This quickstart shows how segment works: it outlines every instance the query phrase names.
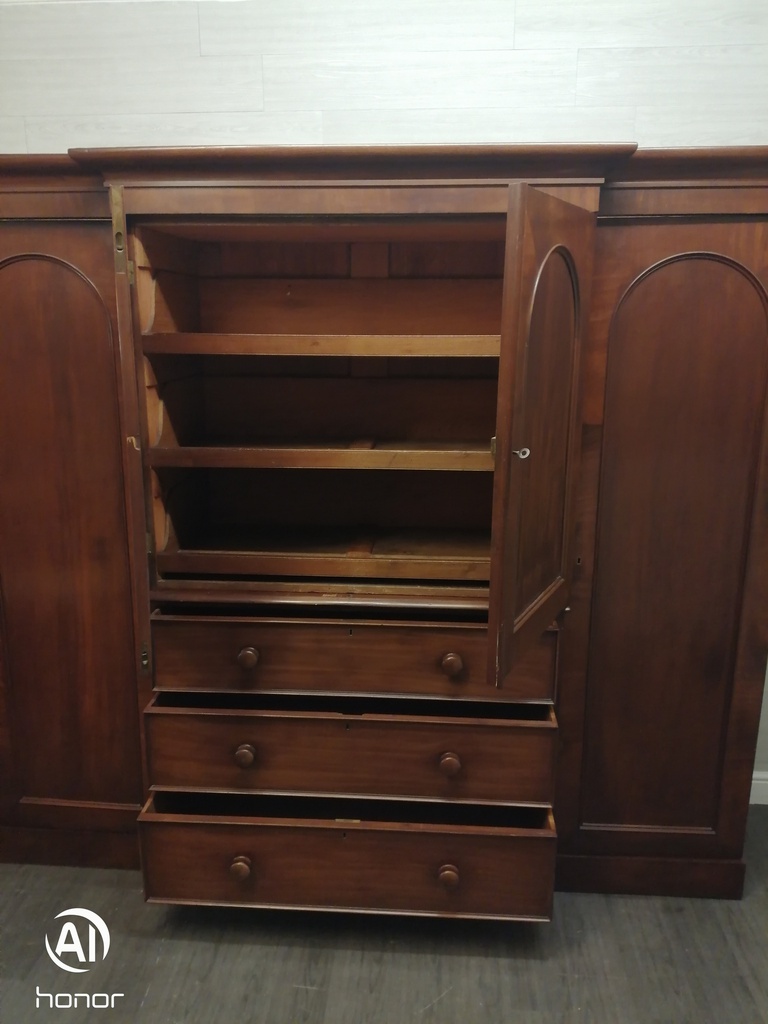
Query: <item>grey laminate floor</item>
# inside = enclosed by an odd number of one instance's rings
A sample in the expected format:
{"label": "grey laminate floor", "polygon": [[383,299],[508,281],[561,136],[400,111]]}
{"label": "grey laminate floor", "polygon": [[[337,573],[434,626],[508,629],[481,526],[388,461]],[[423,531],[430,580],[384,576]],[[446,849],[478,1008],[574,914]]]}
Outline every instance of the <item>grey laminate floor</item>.
{"label": "grey laminate floor", "polygon": [[[429,920],[147,906],[142,901],[139,876],[134,872],[0,865],[0,1023],[99,1021],[147,1024],[368,1024],[518,1022],[529,1024],[764,1024],[768,1021],[768,807],[754,807],[749,820],[746,893],[742,902],[565,894],[557,894],[553,924],[542,926],[444,922]],[[107,920],[113,940],[108,958],[83,976],[64,973],[49,960],[43,945],[47,929],[55,937],[54,915],[73,906],[91,909]],[[112,1009],[64,1008],[67,993],[125,993]],[[62,996],[56,1009],[44,996],[36,1009],[36,991]]]}

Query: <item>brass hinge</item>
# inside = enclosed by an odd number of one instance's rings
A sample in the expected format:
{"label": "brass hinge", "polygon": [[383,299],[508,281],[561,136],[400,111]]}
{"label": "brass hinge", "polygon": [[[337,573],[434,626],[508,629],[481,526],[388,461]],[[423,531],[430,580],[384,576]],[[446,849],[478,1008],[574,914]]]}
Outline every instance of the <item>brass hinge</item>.
{"label": "brass hinge", "polygon": [[493,459],[496,460],[497,448],[497,440],[496,436],[493,436],[490,441],[490,453]]}
{"label": "brass hinge", "polygon": [[150,531],[146,531],[146,545],[147,553],[151,555],[154,553],[154,544],[153,535]]}
{"label": "brass hinge", "polygon": [[131,260],[127,260],[127,274],[130,287],[135,284],[135,263]]}

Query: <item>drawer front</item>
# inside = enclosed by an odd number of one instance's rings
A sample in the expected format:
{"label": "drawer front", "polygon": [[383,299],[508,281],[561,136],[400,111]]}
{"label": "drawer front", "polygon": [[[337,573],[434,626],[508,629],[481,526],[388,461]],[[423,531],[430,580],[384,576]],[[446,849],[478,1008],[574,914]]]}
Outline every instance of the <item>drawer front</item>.
{"label": "drawer front", "polygon": [[405,716],[356,716],[333,714],[204,711],[150,708],[145,717],[150,782],[155,786],[231,791],[289,792],[408,796],[438,799],[550,804],[553,798],[554,759],[556,755],[556,727],[553,709],[548,709],[546,721],[462,722],[425,721]]}
{"label": "drawer front", "polygon": [[[315,623],[155,616],[153,620],[155,687],[159,690],[207,689],[237,692],[242,690],[344,693],[393,693],[475,697],[492,696],[495,691],[487,683],[487,630],[483,626],[429,625],[381,625],[352,622]],[[512,688],[505,688],[504,696],[517,700],[551,700],[554,696],[556,633],[547,633],[521,661]]]}
{"label": "drawer front", "polygon": [[211,819],[173,820],[171,815],[158,815],[150,805],[139,818],[146,897],[153,901],[347,910],[361,909],[397,913],[546,920],[550,917],[554,877],[555,834],[551,816],[539,830],[449,829],[409,825],[371,826],[354,822],[342,823],[251,821],[221,822]]}

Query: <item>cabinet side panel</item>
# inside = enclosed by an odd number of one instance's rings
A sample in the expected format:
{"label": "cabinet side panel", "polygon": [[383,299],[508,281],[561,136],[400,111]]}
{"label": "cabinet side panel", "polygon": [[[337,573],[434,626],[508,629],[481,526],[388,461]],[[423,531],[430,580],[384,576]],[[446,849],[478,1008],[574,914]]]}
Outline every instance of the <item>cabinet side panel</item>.
{"label": "cabinet side panel", "polygon": [[[36,824],[57,823],[66,807],[86,824],[91,805],[134,803],[140,794],[132,632],[112,322],[106,300],[81,267],[107,278],[111,270],[109,234],[102,225],[8,228],[0,238],[0,294],[0,433],[4,439],[0,453],[0,566],[4,603],[6,661],[21,821],[29,810]],[[94,807],[94,826],[102,811]]]}
{"label": "cabinet side panel", "polygon": [[720,780],[758,459],[766,381],[767,329],[764,296],[757,283],[734,262],[706,253],[682,253],[654,266],[633,283],[618,306],[610,335],[597,543],[597,564],[592,626],[582,820],[588,825],[714,831],[717,826]]}

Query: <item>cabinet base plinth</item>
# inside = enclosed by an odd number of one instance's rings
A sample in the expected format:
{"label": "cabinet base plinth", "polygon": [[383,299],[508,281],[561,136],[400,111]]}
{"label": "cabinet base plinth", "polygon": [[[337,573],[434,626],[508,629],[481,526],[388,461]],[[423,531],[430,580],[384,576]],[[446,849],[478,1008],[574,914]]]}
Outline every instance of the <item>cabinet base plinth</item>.
{"label": "cabinet base plinth", "polygon": [[557,859],[555,888],[560,891],[730,899],[740,899],[743,895],[745,864],[740,860],[719,860],[684,858],[559,855]]}

